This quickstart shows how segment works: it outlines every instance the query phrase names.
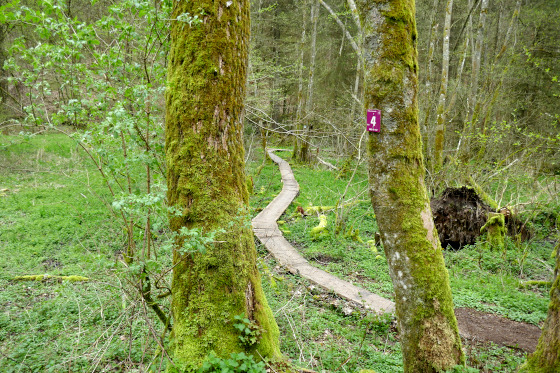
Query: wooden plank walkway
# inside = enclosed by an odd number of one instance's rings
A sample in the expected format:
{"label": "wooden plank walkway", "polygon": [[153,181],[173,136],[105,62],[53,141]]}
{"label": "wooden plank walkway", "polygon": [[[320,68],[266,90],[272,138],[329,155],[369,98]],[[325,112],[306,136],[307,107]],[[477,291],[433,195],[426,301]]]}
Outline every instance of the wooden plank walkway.
{"label": "wooden plank walkway", "polygon": [[[269,157],[279,166],[282,175],[283,188],[280,194],[252,220],[253,232],[278,262],[292,273],[303,277],[320,287],[333,292],[342,298],[360,305],[377,313],[395,313],[395,304],[391,301],[352,284],[333,275],[312,266],[299,253],[284,237],[276,222],[299,193],[299,186],[288,163],[281,158],[273,154],[274,150],[268,150]],[[455,309],[460,335],[464,338],[482,342],[494,342],[504,346],[515,346],[529,352],[534,352],[540,333],[538,326],[513,321],[496,315],[480,312],[466,308]]]}
{"label": "wooden plank walkway", "polygon": [[333,292],[342,298],[356,303],[378,313],[394,313],[394,303],[367,290],[363,289],[311,265],[299,253],[284,237],[278,227],[277,221],[299,193],[299,186],[288,163],[274,154],[272,150],[268,150],[269,157],[279,166],[282,178],[283,188],[278,196],[252,220],[253,229],[254,233],[267,249],[281,265],[288,269],[291,273],[299,275],[320,287]]}

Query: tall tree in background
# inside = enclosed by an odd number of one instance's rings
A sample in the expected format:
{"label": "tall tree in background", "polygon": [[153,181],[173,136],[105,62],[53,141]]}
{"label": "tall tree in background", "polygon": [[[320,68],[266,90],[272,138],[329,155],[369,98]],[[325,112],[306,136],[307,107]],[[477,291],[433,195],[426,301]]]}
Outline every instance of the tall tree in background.
{"label": "tall tree in background", "polygon": [[[168,201],[180,214],[171,218],[171,228],[179,233],[198,228],[205,234],[223,228],[228,232],[216,236],[215,241],[201,250],[185,252],[184,237],[180,235],[174,252],[174,266],[172,287],[173,347],[174,362],[184,369],[196,369],[212,349],[221,357],[243,350],[271,358],[279,356],[278,329],[261,287],[260,277],[256,267],[256,252],[250,226],[239,217],[245,217],[248,198],[244,168],[242,134],[249,34],[249,0],[237,0],[232,2],[203,0],[189,1],[175,0],[174,5],[166,103],[166,148]],[[243,314],[263,331],[261,339],[253,346],[241,346],[238,332],[234,327],[234,316]]]}
{"label": "tall tree in background", "polygon": [[418,120],[417,97],[417,67],[415,9],[414,0],[361,0],[360,4],[364,43],[365,78],[364,103],[366,109],[382,109],[381,132],[370,135],[369,150],[369,161],[370,189],[373,206],[381,234],[395,292],[396,310],[402,346],[405,372],[438,372],[465,362],[453,307],[448,275],[444,263],[441,246],[434,224],[424,181],[424,169]]}
{"label": "tall tree in background", "polygon": [[296,154],[296,160],[306,163],[310,161],[309,144],[309,138],[313,125],[312,113],[313,111],[313,97],[315,70],[315,66],[317,51],[317,27],[320,9],[318,0],[311,0],[311,22],[312,26],[310,63],[309,70],[307,93],[307,98],[305,104],[305,118],[299,146],[295,147],[298,152]]}
{"label": "tall tree in background", "polygon": [[[6,73],[3,67],[4,63],[6,59],[7,55],[5,48],[5,42],[7,35],[8,29],[8,25],[5,23],[0,21],[0,114],[2,114],[6,101],[8,97],[8,86],[6,77]],[[0,0],[0,6],[3,6],[5,4],[5,0]]]}
{"label": "tall tree in background", "polygon": [[443,34],[443,49],[441,81],[437,111],[437,117],[434,148],[434,155],[435,171],[441,169],[443,162],[443,154],[445,142],[446,103],[448,84],[449,63],[450,57],[449,50],[450,38],[451,20],[453,4],[453,0],[448,0],[446,5],[445,22]]}

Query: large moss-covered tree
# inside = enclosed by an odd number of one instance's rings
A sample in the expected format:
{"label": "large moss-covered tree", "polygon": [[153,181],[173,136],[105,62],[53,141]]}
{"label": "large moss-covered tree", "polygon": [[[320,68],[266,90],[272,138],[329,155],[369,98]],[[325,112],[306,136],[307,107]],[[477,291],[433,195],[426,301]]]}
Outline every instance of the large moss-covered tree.
{"label": "large moss-covered tree", "polygon": [[[173,316],[172,349],[175,364],[183,371],[194,371],[212,349],[218,356],[227,357],[232,352],[248,351],[258,357],[279,357],[278,329],[264,295],[256,265],[256,253],[252,234],[246,216],[248,197],[244,168],[242,134],[249,37],[249,0],[216,1],[210,0],[175,1],[174,4],[166,100],[166,142],[165,146],[167,167],[168,203],[180,213],[170,219],[171,229],[179,233],[183,229],[201,229],[205,233],[225,229],[206,250],[190,253],[180,252],[184,241],[179,237],[174,253],[174,264],[172,284],[172,310]],[[259,342],[252,346],[241,345],[234,317],[243,314],[263,331]]]}
{"label": "large moss-covered tree", "polygon": [[560,240],[555,248],[556,254],[556,259],[555,278],[550,293],[550,300],[547,318],[545,321],[536,351],[530,355],[526,363],[520,368],[519,373],[554,373],[560,371]]}
{"label": "large moss-covered tree", "polygon": [[417,66],[415,11],[415,0],[360,0],[359,4],[364,42],[364,72],[365,78],[364,101],[365,109],[382,109],[381,132],[369,134],[369,168],[371,197],[389,266],[395,293],[397,319],[401,338],[405,372],[438,372],[465,362],[453,306],[447,271],[444,264],[441,245],[434,225],[424,181],[424,169],[418,120],[417,97]]}

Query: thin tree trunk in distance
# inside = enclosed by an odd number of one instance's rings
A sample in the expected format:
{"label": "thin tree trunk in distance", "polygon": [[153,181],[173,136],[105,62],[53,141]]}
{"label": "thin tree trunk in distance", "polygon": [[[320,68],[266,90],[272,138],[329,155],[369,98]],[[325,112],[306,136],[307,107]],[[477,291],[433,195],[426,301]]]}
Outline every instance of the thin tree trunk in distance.
{"label": "thin tree trunk in distance", "polygon": [[350,9],[355,23],[358,28],[360,35],[362,31],[361,28],[362,28],[361,24],[358,10],[356,4],[354,0],[347,0],[347,3]]}
{"label": "thin tree trunk in distance", "polygon": [[482,54],[482,50],[484,42],[486,19],[488,8],[489,0],[482,0],[481,8],[477,30],[477,35],[472,64],[471,91],[470,98],[471,102],[469,106],[471,110],[470,121],[472,125],[476,119],[476,112],[479,102],[478,100],[479,82]]}
{"label": "thin tree trunk in distance", "polygon": [[313,28],[311,40],[311,53],[310,62],[308,83],[306,104],[305,107],[306,123],[303,130],[302,139],[297,158],[298,161],[306,163],[310,161],[309,144],[309,136],[311,131],[312,123],[310,119],[312,117],[313,103],[313,88],[315,71],[317,36],[317,29],[318,17],[320,9],[318,0],[312,0],[311,17]]}
{"label": "thin tree trunk in distance", "polygon": [[[178,233],[185,229],[200,229],[204,235],[224,228],[225,233],[217,233],[214,243],[205,245],[204,250],[184,251],[182,245],[193,238],[178,236],[173,256],[172,301],[173,325],[171,349],[175,365],[182,371],[196,371],[210,351],[215,351],[220,357],[229,357],[229,353],[245,351],[255,355],[257,359],[279,357],[278,328],[262,291],[260,277],[256,265],[256,252],[247,214],[248,195],[244,167],[242,132],[249,40],[249,0],[238,0],[228,5],[225,1],[195,0],[187,1],[175,0],[172,20],[183,14],[200,15],[202,23],[190,25],[179,21],[172,22],[166,100],[166,159],[167,165],[168,203],[179,212],[170,216],[170,228]],[[260,341],[252,346],[241,345],[234,317],[242,314],[264,330]]]}
{"label": "thin tree trunk in distance", "polygon": [[[355,38],[351,35],[348,29],[328,4],[323,0],[318,0],[323,6],[335,20],[342,30],[346,38],[349,40],[350,44],[356,53],[358,58],[357,61],[356,75],[353,90],[353,96],[357,97],[359,87],[359,83],[361,68],[361,49],[358,45]],[[351,109],[348,118],[348,123],[343,130],[346,134],[347,133],[351,132],[352,125],[354,117],[356,106],[356,100],[352,99]],[[347,137],[343,137],[344,146],[339,148],[346,152],[348,143]]]}
{"label": "thin tree trunk in distance", "polygon": [[[6,24],[0,24],[0,115],[2,112],[1,107],[3,106],[7,109],[6,103],[9,96],[8,93],[8,85],[7,81],[6,72],[3,68],[3,66],[7,56],[4,43],[8,32],[8,28]],[[4,1],[0,1],[0,6],[4,5]]]}
{"label": "thin tree trunk in distance", "polygon": [[[425,112],[423,121],[421,122],[423,138],[423,142],[425,145],[424,153],[429,160],[430,153],[427,144],[429,144],[431,138],[430,133],[432,128],[429,124],[432,108],[432,83],[435,42],[438,25],[434,24],[432,25],[428,49],[426,75],[424,91],[425,103]],[[437,1],[433,4],[436,5]]]}
{"label": "thin tree trunk in distance", "polygon": [[[300,138],[303,132],[303,110],[304,100],[303,96],[304,94],[303,85],[304,57],[306,38],[306,28],[307,20],[306,7],[304,3],[303,10],[303,14],[302,31],[299,48],[299,68],[298,75],[299,73],[298,82],[298,101],[296,113],[296,132],[294,138],[294,147],[292,157],[297,159],[302,142]],[[265,158],[267,154],[265,150]]]}
{"label": "thin tree trunk in distance", "polygon": [[434,148],[434,155],[435,171],[439,171],[443,164],[443,153],[445,142],[446,99],[447,97],[448,82],[449,62],[450,57],[449,52],[451,21],[452,16],[453,0],[448,0],[447,2],[444,28],[443,35],[443,49],[442,66],[441,81],[437,112],[437,121]]}
{"label": "thin tree trunk in distance", "polygon": [[417,108],[417,66],[415,11],[414,0],[361,0],[361,18],[364,34],[365,85],[364,100],[365,109],[381,109],[381,131],[369,135],[369,180],[372,203],[380,230],[395,292],[396,310],[403,354],[405,372],[439,372],[465,362],[453,307],[448,275],[444,263],[441,245],[434,224],[424,181],[424,171]]}

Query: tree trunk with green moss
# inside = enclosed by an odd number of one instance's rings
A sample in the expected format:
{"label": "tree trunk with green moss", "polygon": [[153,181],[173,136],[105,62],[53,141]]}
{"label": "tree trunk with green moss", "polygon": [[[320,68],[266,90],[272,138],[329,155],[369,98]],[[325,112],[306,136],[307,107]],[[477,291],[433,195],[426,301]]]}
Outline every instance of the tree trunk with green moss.
{"label": "tree trunk with green moss", "polygon": [[550,293],[551,300],[549,304],[548,315],[543,326],[542,331],[536,351],[530,356],[525,364],[520,368],[519,373],[555,373],[560,371],[560,278],[559,274],[560,268],[560,241],[556,247],[556,259],[555,278]]}
{"label": "tree trunk with green moss", "polygon": [[381,129],[380,133],[370,133],[369,144],[369,168],[371,197],[389,266],[395,293],[396,309],[404,361],[404,372],[438,372],[465,362],[453,307],[448,275],[443,259],[442,250],[434,224],[424,181],[424,169],[418,120],[417,97],[417,65],[415,11],[414,0],[361,0],[361,19],[364,36],[365,85],[364,102],[366,109],[378,109],[382,110]]}
{"label": "tree trunk with green moss", "polygon": [[[249,39],[249,0],[222,1],[200,0],[187,1],[175,0],[171,33],[166,101],[166,149],[168,201],[180,213],[170,217],[171,230],[178,232],[184,227],[189,229],[200,228],[205,234],[223,228],[226,233],[218,233],[214,242],[198,252],[182,253],[183,240],[179,238],[174,251],[174,266],[172,284],[172,303],[173,325],[171,349],[175,365],[182,371],[195,371],[211,351],[222,357],[228,357],[230,353],[244,351],[267,358],[279,358],[278,329],[261,287],[261,281],[256,265],[256,252],[247,212],[248,194],[245,181],[242,134]],[[234,317],[243,314],[263,332],[257,344],[250,345],[241,342]]]}

